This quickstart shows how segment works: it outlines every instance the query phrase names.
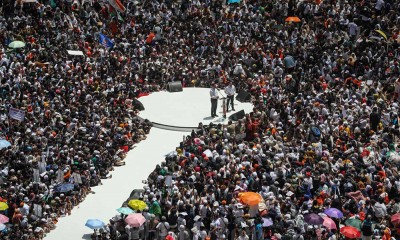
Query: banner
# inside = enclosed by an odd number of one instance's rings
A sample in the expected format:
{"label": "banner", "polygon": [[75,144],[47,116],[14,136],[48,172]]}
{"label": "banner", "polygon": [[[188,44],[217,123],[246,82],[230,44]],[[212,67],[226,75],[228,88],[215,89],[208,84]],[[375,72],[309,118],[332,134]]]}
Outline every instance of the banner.
{"label": "banner", "polygon": [[71,50],[67,50],[67,53],[70,55],[80,56],[84,56],[84,53],[81,51]]}
{"label": "banner", "polygon": [[9,111],[9,117],[11,118],[22,122],[24,119],[25,115],[25,111],[14,108],[11,107]]}

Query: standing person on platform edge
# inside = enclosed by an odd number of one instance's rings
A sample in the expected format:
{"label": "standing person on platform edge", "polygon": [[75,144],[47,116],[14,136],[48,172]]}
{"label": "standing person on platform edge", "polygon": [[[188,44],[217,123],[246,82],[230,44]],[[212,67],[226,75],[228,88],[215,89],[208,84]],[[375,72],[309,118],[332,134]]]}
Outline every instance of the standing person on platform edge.
{"label": "standing person on platform edge", "polygon": [[210,89],[211,105],[211,117],[218,117],[217,113],[216,115],[218,100],[219,96],[218,95],[218,90],[216,88],[217,86],[215,82],[212,84],[212,88]]}
{"label": "standing person on platform edge", "polygon": [[228,112],[229,110],[229,104],[231,104],[232,110],[235,111],[234,104],[234,97],[236,93],[236,89],[234,85],[233,85],[231,81],[229,81],[227,86],[226,86],[224,90],[227,95],[227,103],[226,108]]}

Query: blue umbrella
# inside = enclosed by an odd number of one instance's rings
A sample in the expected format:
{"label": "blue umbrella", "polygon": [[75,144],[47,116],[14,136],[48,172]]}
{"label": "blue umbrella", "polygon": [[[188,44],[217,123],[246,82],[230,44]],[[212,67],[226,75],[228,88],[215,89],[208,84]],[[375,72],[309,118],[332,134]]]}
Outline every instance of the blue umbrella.
{"label": "blue umbrella", "polygon": [[55,186],[54,189],[55,192],[66,192],[70,191],[74,189],[74,184],[68,183],[63,183],[65,184],[60,184]]}
{"label": "blue umbrella", "polygon": [[240,0],[228,0],[228,4],[235,3],[240,3]]}
{"label": "blue umbrella", "polygon": [[105,223],[100,220],[96,219],[88,219],[85,225],[86,226],[92,229],[99,229],[103,227],[104,227]]}
{"label": "blue umbrella", "polygon": [[1,140],[0,141],[0,149],[6,148],[11,146],[11,143],[8,141],[3,139]]}
{"label": "blue umbrella", "polygon": [[135,212],[130,208],[126,207],[120,207],[122,208],[118,208],[117,211],[118,212],[125,215],[128,215]]}

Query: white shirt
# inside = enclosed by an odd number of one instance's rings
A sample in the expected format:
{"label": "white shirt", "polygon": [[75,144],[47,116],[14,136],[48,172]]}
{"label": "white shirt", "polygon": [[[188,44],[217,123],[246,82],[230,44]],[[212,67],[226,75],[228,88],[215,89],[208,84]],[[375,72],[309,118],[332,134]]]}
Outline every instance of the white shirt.
{"label": "white shirt", "polygon": [[211,88],[210,91],[210,95],[211,99],[218,99],[219,98],[218,93],[216,89],[217,88]]}
{"label": "white shirt", "polygon": [[358,25],[353,22],[352,22],[348,24],[349,28],[349,31],[350,35],[354,35],[353,36],[357,34]]}
{"label": "white shirt", "polygon": [[238,240],[249,240],[249,237],[246,235],[242,236],[244,235],[240,235],[237,239]]}
{"label": "white shirt", "polygon": [[229,85],[224,89],[226,90],[224,90],[227,95],[230,96],[235,95],[236,91],[236,89],[234,85]]}
{"label": "white shirt", "polygon": [[376,4],[375,5],[375,9],[380,11],[385,3],[383,0],[377,0]]}
{"label": "white shirt", "polygon": [[155,227],[160,230],[160,236],[167,236],[168,234],[168,230],[170,227],[169,223],[167,222],[161,222]]}

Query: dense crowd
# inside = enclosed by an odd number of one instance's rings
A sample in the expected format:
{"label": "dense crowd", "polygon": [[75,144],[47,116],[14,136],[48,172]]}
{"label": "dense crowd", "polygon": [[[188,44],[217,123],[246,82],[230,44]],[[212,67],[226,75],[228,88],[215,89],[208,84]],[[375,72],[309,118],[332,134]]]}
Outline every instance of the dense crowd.
{"label": "dense crowd", "polygon": [[[0,239],[40,239],[49,231],[55,228],[58,217],[70,214],[72,208],[85,199],[86,195],[91,193],[91,187],[100,184],[102,179],[112,177],[110,171],[116,166],[124,165],[125,154],[135,144],[145,139],[151,128],[151,123],[138,117],[138,109],[135,105],[135,98],[153,89],[143,85],[135,84],[133,79],[128,80],[132,70],[120,66],[127,66],[126,54],[124,60],[119,59],[122,55],[119,50],[109,51],[99,43],[92,27],[97,27],[97,23],[91,24],[92,20],[104,21],[105,25],[109,23],[108,18],[97,18],[79,15],[80,9],[85,12],[84,7],[79,7],[67,1],[39,1],[27,3],[20,1],[1,1],[2,12],[0,18],[0,81],[0,139],[8,140],[13,146],[0,149],[0,201],[7,204],[0,213],[9,218],[0,232]],[[13,119],[9,113],[11,107],[26,112],[23,121]],[[25,48],[8,48],[9,44],[14,41],[26,42]],[[84,50],[85,56],[68,55],[67,50]],[[88,14],[97,10],[88,7]]]}
{"label": "dense crowd", "polygon": [[[12,147],[1,149],[1,201],[7,203],[8,209],[0,212],[11,219],[0,235],[4,239],[37,239],[54,227],[58,217],[69,213],[102,178],[111,176],[109,172],[116,165],[123,165],[124,154],[136,143],[144,139],[152,124],[139,118],[134,99],[154,91],[163,90],[168,82],[181,81],[184,87],[208,87],[217,80],[221,86],[231,81],[238,89],[251,93],[254,111],[236,124],[202,126],[181,143],[175,156],[170,156],[152,173],[141,197],[150,207],[142,213],[148,220],[140,230],[140,236],[126,227],[122,218],[114,219],[102,237],[119,238],[143,239],[165,238],[188,239],[334,239],[344,237],[339,234],[340,224],[355,219],[372,227],[369,232],[360,226],[365,238],[387,239],[398,235],[390,217],[399,211],[398,138],[399,134],[398,113],[400,94],[399,64],[400,56],[400,4],[398,0],[348,1],[265,1],[249,0],[227,5],[225,1],[190,0],[120,1],[126,8],[123,12],[116,11],[105,1],[40,0],[33,2],[3,0],[1,4],[0,29],[0,76],[1,82],[0,137],[12,142]],[[335,229],[310,225],[304,221],[303,215],[311,212],[320,213],[331,206],[343,211],[344,217]],[[244,191],[259,192],[263,198],[258,209],[239,202],[238,193]],[[8,117],[10,107],[25,111],[25,119],[21,122]],[[21,48],[8,48],[9,43],[20,40],[27,44]],[[73,183],[72,191],[60,192],[60,184]],[[68,55],[67,50],[80,50],[85,56]],[[285,22],[288,16],[297,16],[301,22]],[[263,217],[273,222],[273,226],[263,227]],[[111,42],[99,42],[100,33],[108,37]]]}

